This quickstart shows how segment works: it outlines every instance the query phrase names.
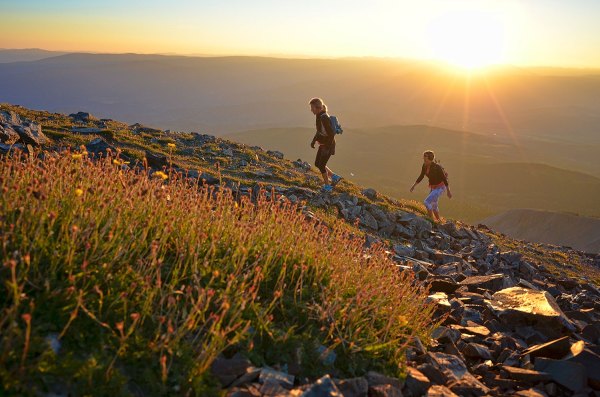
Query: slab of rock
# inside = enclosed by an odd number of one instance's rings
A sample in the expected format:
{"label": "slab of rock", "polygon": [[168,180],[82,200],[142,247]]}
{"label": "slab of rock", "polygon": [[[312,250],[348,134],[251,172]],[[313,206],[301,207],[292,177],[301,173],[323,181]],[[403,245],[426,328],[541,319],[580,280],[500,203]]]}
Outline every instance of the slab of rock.
{"label": "slab of rock", "polygon": [[336,386],[332,379],[331,379],[329,375],[325,375],[314,383],[311,387],[301,394],[301,397],[345,397]]}
{"label": "slab of rock", "polygon": [[74,113],[69,115],[69,116],[73,121],[84,122],[88,122],[94,120],[95,120],[94,116],[87,112],[85,112],[79,111],[81,112]]}
{"label": "slab of rock", "polygon": [[550,380],[551,378],[549,374],[544,372],[509,366],[503,366],[502,368],[508,375],[512,379],[523,381],[531,383],[536,383]]}
{"label": "slab of rock", "polygon": [[493,291],[498,291],[504,288],[509,287],[507,278],[502,274],[491,274],[493,275],[479,276],[475,276],[467,277],[458,284],[468,287],[467,288],[471,291],[476,291],[478,288]]}
{"label": "slab of rock", "polygon": [[574,392],[584,389],[587,385],[587,379],[585,367],[580,363],[563,360],[557,360],[540,357],[535,360],[534,368],[536,371],[545,372],[549,374],[552,380]]}
{"label": "slab of rock", "polygon": [[430,292],[441,292],[449,294],[454,293],[461,286],[455,282],[449,277],[438,276],[429,279],[430,285]]}
{"label": "slab of rock", "polygon": [[378,230],[378,225],[377,221],[373,215],[369,212],[368,211],[364,211],[359,219],[360,223],[361,224],[373,230]]}
{"label": "slab of rock", "polygon": [[540,390],[534,388],[530,388],[532,389],[529,389],[518,391],[514,394],[514,396],[525,397],[547,397],[546,393]]}
{"label": "slab of rock", "polygon": [[267,153],[268,154],[274,157],[279,159],[283,159],[284,158],[284,154],[281,152],[280,151],[268,150]]}
{"label": "slab of rock", "polygon": [[559,359],[570,353],[571,344],[568,336],[566,336],[541,344],[535,345],[530,347],[521,354],[526,355],[528,354],[532,357],[543,357],[550,358]]}
{"label": "slab of rock", "polygon": [[502,322],[515,326],[522,325],[539,325],[544,327],[544,331],[560,331],[560,329],[565,328],[570,331],[575,331],[576,329],[572,322],[567,318],[551,295],[544,291],[539,291],[518,287],[512,287],[496,292],[492,297],[490,304],[491,308]]}

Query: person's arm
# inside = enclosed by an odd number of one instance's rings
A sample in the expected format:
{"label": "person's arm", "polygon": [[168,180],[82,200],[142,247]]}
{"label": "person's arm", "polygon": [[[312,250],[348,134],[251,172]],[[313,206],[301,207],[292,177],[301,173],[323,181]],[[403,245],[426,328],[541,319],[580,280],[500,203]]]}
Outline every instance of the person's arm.
{"label": "person's arm", "polygon": [[410,190],[412,192],[416,186],[418,184],[422,181],[425,175],[426,168],[425,164],[424,166],[423,164],[421,173],[415,182],[412,186]]}
{"label": "person's arm", "polygon": [[313,147],[314,149],[315,145],[316,141],[317,143],[317,139],[318,131],[317,131],[314,136],[312,140],[310,145],[312,149]]}
{"label": "person's arm", "polygon": [[443,182],[446,187],[447,193],[448,198],[452,198],[452,194],[450,190],[449,183],[447,179],[446,175],[442,167],[440,165],[439,170]]}

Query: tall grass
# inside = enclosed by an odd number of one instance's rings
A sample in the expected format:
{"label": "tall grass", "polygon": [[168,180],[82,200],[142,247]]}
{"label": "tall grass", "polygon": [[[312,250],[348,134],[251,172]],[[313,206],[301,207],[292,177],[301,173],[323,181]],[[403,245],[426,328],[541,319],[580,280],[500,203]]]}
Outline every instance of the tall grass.
{"label": "tall grass", "polygon": [[325,225],[307,219],[297,207],[261,196],[257,203],[234,199],[230,193],[200,187],[172,174],[164,178],[148,176],[146,171],[125,171],[113,157],[92,162],[85,153],[43,154],[43,159],[17,156],[0,159],[0,356],[0,392],[7,394],[35,394],[59,389],[76,395],[111,393],[117,395],[177,393],[199,395],[208,393],[214,385],[209,366],[219,354],[243,353],[260,365],[286,364],[296,359],[308,376],[329,370],[315,355],[319,345],[337,354],[336,367],[342,374],[355,375],[372,368],[399,375],[407,342],[415,334],[427,337],[433,308],[424,302],[428,291],[414,283],[411,274],[397,272],[380,246],[365,253],[360,240],[352,238],[341,222]]}

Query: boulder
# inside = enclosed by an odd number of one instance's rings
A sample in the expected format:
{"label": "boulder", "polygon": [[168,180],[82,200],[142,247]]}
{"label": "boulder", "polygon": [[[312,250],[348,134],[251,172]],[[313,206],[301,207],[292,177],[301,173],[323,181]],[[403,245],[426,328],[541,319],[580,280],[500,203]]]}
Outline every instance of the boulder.
{"label": "boulder", "polygon": [[79,111],[79,112],[71,114],[69,116],[73,121],[78,122],[87,122],[95,120],[94,116],[90,113],[86,112]]}
{"label": "boulder", "polygon": [[389,385],[393,386],[398,389],[401,390],[404,384],[404,383],[401,379],[393,378],[384,375],[373,371],[369,371],[365,377],[368,382],[369,388],[380,385]]}
{"label": "boulder", "polygon": [[14,130],[19,134],[21,142],[25,144],[30,144],[36,146],[40,146],[46,143],[49,139],[42,133],[42,127],[38,124],[28,121],[23,121],[22,125],[17,125],[13,126]]}
{"label": "boulder", "polygon": [[263,384],[268,383],[273,383],[278,384],[287,389],[292,389],[294,382],[294,376],[268,367],[262,368],[259,377],[259,382]]}
{"label": "boulder", "polygon": [[380,385],[374,386],[369,388],[369,397],[403,397],[402,391],[394,386],[387,384],[389,385]]}
{"label": "boulder", "polygon": [[16,112],[12,111],[0,111],[0,124],[20,125],[21,121],[20,117]]}
{"label": "boulder", "polygon": [[[496,292],[492,297],[490,303],[490,307],[499,319],[506,324],[514,326],[523,325],[538,325],[544,328],[545,333],[552,334],[564,328],[570,331],[575,331],[575,326],[566,316],[562,311],[552,296],[548,293],[544,291],[539,291],[518,287],[512,287]],[[548,332],[554,330],[555,332]]]}
{"label": "boulder", "polygon": [[467,343],[463,349],[463,353],[466,357],[487,360],[491,360],[492,356],[489,349],[485,346],[480,344],[474,343]]}
{"label": "boulder", "polygon": [[506,372],[510,378],[515,380],[527,382],[532,384],[547,381],[551,379],[550,375],[544,372],[509,366],[503,366],[502,370]]}
{"label": "boulder", "polygon": [[362,194],[366,197],[370,199],[375,199],[377,198],[377,194],[376,190],[371,188],[367,188],[367,189],[362,190]]}

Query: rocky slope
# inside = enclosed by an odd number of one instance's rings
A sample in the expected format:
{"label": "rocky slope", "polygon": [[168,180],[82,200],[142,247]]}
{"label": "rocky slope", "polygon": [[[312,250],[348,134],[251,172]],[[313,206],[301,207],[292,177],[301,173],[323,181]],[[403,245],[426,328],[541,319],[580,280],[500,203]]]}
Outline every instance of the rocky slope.
{"label": "rocky slope", "polygon": [[393,379],[371,371],[358,378],[338,379],[335,369],[335,357],[329,357],[333,366],[331,373],[318,380],[295,377],[288,362],[272,368],[256,368],[244,357],[219,358],[211,367],[229,396],[465,396],[504,395],[537,396],[600,395],[600,255],[592,255],[561,247],[518,242],[495,233],[484,226],[472,226],[450,221],[443,224],[433,224],[423,216],[423,208],[418,203],[398,201],[344,181],[332,194],[318,194],[319,178],[304,161],[285,161],[283,154],[238,144],[202,134],[162,131],[138,125],[129,126],[112,120],[97,120],[85,112],[67,116],[33,111],[4,104],[0,112],[0,152],[10,155],[16,150],[35,152],[35,145],[48,150],[63,151],[83,145],[89,153],[99,155],[119,150],[127,168],[146,162],[154,172],[171,167],[191,179],[220,188],[229,188],[234,195],[256,197],[261,188],[280,199],[298,203],[309,218],[319,218],[325,225],[332,216],[344,218],[357,236],[365,236],[365,245],[385,244],[399,272],[415,272],[420,282],[430,286],[430,300],[437,304],[436,320],[440,323],[431,340],[414,340],[407,356],[407,373],[405,379]]}
{"label": "rocky slope", "polygon": [[515,209],[487,218],[481,222],[490,227],[513,238],[531,241],[570,246],[582,251],[596,253],[600,252],[600,219],[555,212],[529,209]]}

